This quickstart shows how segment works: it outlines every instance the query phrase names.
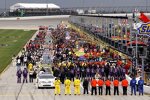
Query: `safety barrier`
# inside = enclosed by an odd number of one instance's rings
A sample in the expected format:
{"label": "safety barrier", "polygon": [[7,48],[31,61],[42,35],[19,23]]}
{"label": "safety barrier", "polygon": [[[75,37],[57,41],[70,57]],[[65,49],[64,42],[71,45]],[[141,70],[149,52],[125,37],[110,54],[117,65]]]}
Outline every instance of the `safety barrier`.
{"label": "safety barrier", "polygon": [[150,72],[145,72],[144,74],[144,78],[146,85],[150,86]]}

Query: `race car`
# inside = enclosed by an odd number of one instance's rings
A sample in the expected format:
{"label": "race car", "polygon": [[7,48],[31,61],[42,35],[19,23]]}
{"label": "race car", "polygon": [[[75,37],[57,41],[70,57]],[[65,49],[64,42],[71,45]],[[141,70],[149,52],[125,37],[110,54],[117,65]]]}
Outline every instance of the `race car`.
{"label": "race car", "polygon": [[37,77],[37,87],[40,88],[45,88],[43,87],[47,88],[50,87],[54,88],[55,87],[54,82],[55,82],[55,78],[52,74],[46,73],[43,72],[43,73],[38,74]]}

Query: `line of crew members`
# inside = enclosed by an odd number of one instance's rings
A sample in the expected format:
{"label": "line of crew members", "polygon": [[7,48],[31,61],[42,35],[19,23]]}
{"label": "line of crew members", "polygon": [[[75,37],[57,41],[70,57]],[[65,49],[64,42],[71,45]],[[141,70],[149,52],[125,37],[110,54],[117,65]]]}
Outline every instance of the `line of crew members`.
{"label": "line of crew members", "polygon": [[[104,82],[103,79],[99,78],[99,79],[92,78],[92,80],[90,81],[86,78],[84,80],[82,85],[81,87],[81,82],[79,78],[76,78],[73,83],[74,85],[74,95],[80,95],[80,88],[83,87],[83,94],[89,94],[89,84],[90,82],[91,89],[91,95],[95,94],[96,96],[97,94],[97,88],[98,90],[99,95],[103,95],[103,89],[105,84],[106,90],[105,95],[111,95],[111,85],[115,86],[114,87],[114,95],[119,95],[119,81],[116,77],[115,80],[112,82],[107,78]],[[67,78],[64,83],[65,87],[65,95],[71,95],[71,80],[68,78]],[[61,90],[60,88],[61,82],[59,78],[56,78],[54,85],[55,83],[55,95],[61,95]],[[126,78],[124,78],[121,82],[122,89],[123,91],[123,95],[127,95],[127,89],[129,84]],[[132,78],[131,82],[130,80],[131,94],[132,96],[134,92],[134,95],[136,95],[136,84],[137,82],[135,78]],[[143,88],[144,82],[141,77],[140,80],[138,82],[138,87],[139,95],[143,95]]]}

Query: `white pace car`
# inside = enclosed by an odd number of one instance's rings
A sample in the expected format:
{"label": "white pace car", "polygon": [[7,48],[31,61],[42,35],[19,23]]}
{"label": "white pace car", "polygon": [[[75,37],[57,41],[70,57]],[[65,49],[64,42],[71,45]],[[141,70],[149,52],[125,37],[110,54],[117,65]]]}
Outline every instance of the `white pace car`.
{"label": "white pace car", "polygon": [[39,88],[46,87],[44,88],[49,87],[55,88],[53,87],[55,87],[54,82],[55,82],[55,78],[52,74],[46,73],[41,73],[43,74],[38,74],[37,79],[37,87]]}

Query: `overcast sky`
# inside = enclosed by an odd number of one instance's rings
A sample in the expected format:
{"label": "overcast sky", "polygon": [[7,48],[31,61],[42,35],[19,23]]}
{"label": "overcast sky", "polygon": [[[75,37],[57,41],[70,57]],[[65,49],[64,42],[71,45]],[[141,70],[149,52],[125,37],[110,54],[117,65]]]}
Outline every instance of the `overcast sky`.
{"label": "overcast sky", "polygon": [[146,6],[146,2],[148,7],[149,5],[150,7],[149,3],[150,5],[150,0],[4,0],[0,0],[0,8],[5,8],[5,1],[6,1],[6,5],[8,9],[9,7],[9,6],[14,4],[17,3],[30,3],[28,2],[37,3],[46,3],[44,2],[54,3],[60,6],[61,7],[79,7],[83,6],[86,7],[84,6],[89,7],[93,7],[98,6],[96,7],[105,6]]}

